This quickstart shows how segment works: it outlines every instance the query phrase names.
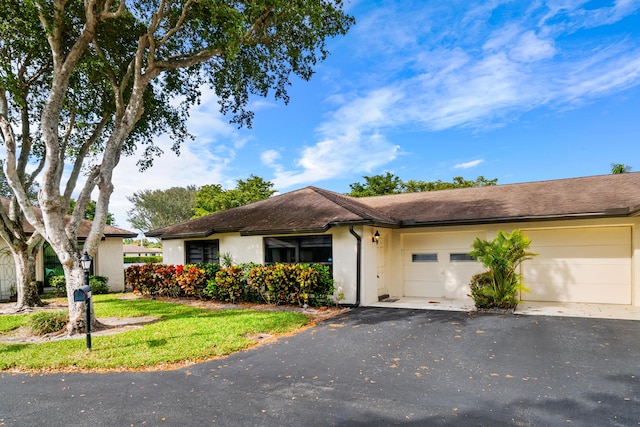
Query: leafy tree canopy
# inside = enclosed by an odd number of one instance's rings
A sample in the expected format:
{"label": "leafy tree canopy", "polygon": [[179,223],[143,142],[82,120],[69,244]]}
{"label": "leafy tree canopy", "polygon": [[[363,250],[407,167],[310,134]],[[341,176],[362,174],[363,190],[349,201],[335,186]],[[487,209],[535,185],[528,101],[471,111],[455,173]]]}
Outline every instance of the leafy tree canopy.
{"label": "leafy tree canopy", "polygon": [[351,190],[348,195],[354,197],[363,197],[404,193],[432,191],[472,187],[492,186],[497,184],[498,179],[487,179],[480,175],[476,180],[467,180],[462,177],[454,177],[452,182],[446,182],[438,180],[429,182],[420,180],[410,180],[405,182],[393,174],[387,172],[383,175],[363,176],[365,183],[353,183],[349,185]]}
{"label": "leafy tree canopy", "polygon": [[128,239],[123,239],[123,243],[125,244],[129,244],[141,246],[147,248],[162,248],[162,243],[156,240],[152,240],[145,238],[141,239],[137,239],[127,238]]}
{"label": "leafy tree canopy", "polygon": [[[83,219],[89,220],[93,221],[95,217],[96,203],[93,199],[87,205]],[[115,226],[115,216],[111,213],[107,214],[106,224]],[[71,214],[75,207],[76,203],[75,199],[70,199],[70,208],[69,213]]]}
{"label": "leafy tree canopy", "polygon": [[201,188],[196,195],[194,213],[194,218],[200,217],[224,210],[244,205],[261,200],[267,199],[277,191],[272,189],[274,184],[251,174],[247,180],[238,180],[236,188],[225,190],[218,184],[206,185]]}
{"label": "leafy tree canopy", "polygon": [[631,172],[632,168],[631,166],[622,164],[623,163],[612,163],[611,166],[611,173],[614,174],[618,174],[627,173]]}
{"label": "leafy tree canopy", "polygon": [[[109,202],[113,191],[112,175],[122,155],[132,153],[137,144],[146,147],[140,165],[143,169],[161,150],[153,144],[153,137],[160,132],[171,134],[176,152],[187,135],[185,125],[189,107],[199,102],[202,89],[208,86],[216,93],[222,115],[228,115],[235,124],[250,126],[253,115],[249,109],[251,96],[271,96],[287,102],[292,77],[308,81],[315,65],[328,56],[327,41],[348,31],[355,20],[343,11],[343,0],[255,0],[244,2],[205,0],[93,0],[79,1],[57,0],[1,0],[0,5],[0,131],[5,155],[3,166],[7,181],[26,220],[34,226],[35,234],[50,242],[65,270],[70,317],[69,334],[81,323],[80,305],[72,300],[73,291],[83,281],[76,233],[93,194],[97,191],[94,225],[85,241],[84,249],[95,255],[107,219]],[[38,203],[43,217],[36,215],[28,193],[33,182],[39,182]],[[77,194],[76,204],[70,219],[66,221],[72,194]],[[3,223],[8,224],[9,215],[1,213]]]}
{"label": "leafy tree canopy", "polygon": [[198,191],[198,187],[194,185],[185,187],[174,187],[164,190],[142,190],[133,194],[133,196],[127,198],[134,206],[131,210],[127,211],[128,219],[132,226],[137,230],[142,232],[164,227],[189,220],[193,215],[193,211],[195,204],[195,198]]}

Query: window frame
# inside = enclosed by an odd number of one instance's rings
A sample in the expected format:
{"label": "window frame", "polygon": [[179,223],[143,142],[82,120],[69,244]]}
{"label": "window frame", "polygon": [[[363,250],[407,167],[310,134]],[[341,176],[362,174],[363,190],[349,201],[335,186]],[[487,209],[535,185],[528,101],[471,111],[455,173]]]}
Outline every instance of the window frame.
{"label": "window frame", "polygon": [[[270,265],[279,263],[288,264],[316,264],[332,266],[333,262],[333,236],[329,234],[319,234],[317,235],[302,235],[280,236],[268,236],[263,238],[264,258],[264,265]],[[311,250],[329,247],[329,256],[324,260],[301,260],[301,249]],[[292,250],[292,254],[287,254],[288,259],[283,261],[280,257],[274,257],[271,251],[279,248]],[[315,245],[310,242],[314,239],[321,240],[320,244]],[[275,241],[282,242],[279,246],[269,244]]]}
{"label": "window frame", "polygon": [[[185,240],[185,264],[220,264],[220,244],[219,239],[213,239],[209,240]],[[193,261],[191,257],[194,246],[201,246],[200,251],[201,261]],[[210,248],[215,248],[209,257],[205,249],[205,245]]]}

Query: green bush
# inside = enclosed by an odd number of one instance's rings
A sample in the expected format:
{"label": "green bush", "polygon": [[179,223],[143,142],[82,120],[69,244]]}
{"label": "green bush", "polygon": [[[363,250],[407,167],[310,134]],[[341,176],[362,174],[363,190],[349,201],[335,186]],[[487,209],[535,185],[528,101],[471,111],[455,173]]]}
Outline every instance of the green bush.
{"label": "green bush", "polygon": [[66,327],[68,320],[68,313],[61,311],[57,311],[53,312],[42,312],[34,314],[29,320],[28,327],[35,335],[42,335],[61,331]]}
{"label": "green bush", "polygon": [[320,306],[329,304],[329,297],[333,292],[333,284],[329,267],[320,265],[296,264],[276,264],[265,266],[256,266],[251,271],[249,285],[266,303],[275,304],[287,304]]}
{"label": "green bush", "polygon": [[264,266],[252,263],[222,267],[217,264],[202,264],[178,265],[150,264],[130,266],[125,270],[125,284],[138,292],[148,295],[160,295],[176,297],[191,297],[237,303],[244,302],[322,306],[330,304],[330,298],[334,291],[330,268],[322,265],[292,264],[279,264]]}
{"label": "green bush", "polygon": [[194,297],[203,299],[207,297],[204,291],[208,281],[213,280],[220,266],[216,264],[190,264],[185,266],[147,263],[149,264],[128,266],[125,270],[125,286],[145,295],[154,295],[174,297]]}
{"label": "green bush", "polygon": [[107,294],[111,291],[108,285],[109,278],[105,276],[99,276],[90,276],[89,280],[89,284],[91,289],[92,294],[98,295],[99,294]]}
{"label": "green bush", "polygon": [[162,263],[162,256],[126,256],[128,257],[124,257],[124,264],[150,263]]}
{"label": "green bush", "polygon": [[[108,285],[108,277],[104,276],[94,276],[89,276],[89,285],[93,294],[106,294],[110,292],[110,289]],[[51,276],[49,279],[49,284],[53,289],[54,295],[59,297],[67,295],[66,288],[66,281],[64,275],[60,275],[58,276]]]}
{"label": "green bush", "polygon": [[66,281],[64,275],[60,275],[56,276],[49,276],[49,285],[53,288],[53,292],[55,296],[61,297],[62,296],[66,296]]}
{"label": "green bush", "polygon": [[478,309],[487,309],[494,306],[493,298],[489,295],[486,294],[486,290],[491,288],[492,284],[491,272],[485,271],[487,272],[480,273],[473,276],[470,283],[471,292],[471,296],[474,301],[475,305]]}
{"label": "green bush", "polygon": [[471,285],[471,295],[477,308],[493,308],[514,309],[519,302],[518,295],[520,291],[528,291],[522,283],[522,277],[517,272],[517,268],[524,261],[537,255],[528,251],[531,241],[519,230],[514,230],[509,234],[499,230],[495,239],[488,241],[477,238],[473,244],[473,250],[469,254],[482,263],[487,270],[483,275],[477,275],[472,278]]}

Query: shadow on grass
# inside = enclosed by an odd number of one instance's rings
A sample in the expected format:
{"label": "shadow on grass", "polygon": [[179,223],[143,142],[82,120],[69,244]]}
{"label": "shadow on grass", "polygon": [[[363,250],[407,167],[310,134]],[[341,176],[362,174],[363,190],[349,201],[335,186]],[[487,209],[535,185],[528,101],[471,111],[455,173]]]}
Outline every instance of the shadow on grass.
{"label": "shadow on grass", "polygon": [[16,353],[21,351],[27,347],[31,345],[32,344],[5,344],[1,346],[0,347],[0,353]]}

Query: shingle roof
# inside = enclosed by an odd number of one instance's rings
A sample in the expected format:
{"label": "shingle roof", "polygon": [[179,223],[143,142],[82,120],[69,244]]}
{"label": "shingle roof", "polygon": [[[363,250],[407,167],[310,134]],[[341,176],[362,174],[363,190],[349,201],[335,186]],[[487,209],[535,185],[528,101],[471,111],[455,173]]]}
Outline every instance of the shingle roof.
{"label": "shingle roof", "polygon": [[393,226],[395,221],[363,204],[357,199],[314,187],[307,187],[302,189],[275,196],[268,199],[213,214],[145,233],[149,237],[175,238],[188,237],[205,237],[215,233],[236,231],[245,234],[264,234],[318,232],[325,231],[333,225],[347,223],[355,224],[362,223],[373,223]]}
{"label": "shingle roof", "polygon": [[400,226],[450,224],[554,219],[573,217],[620,216],[632,214],[640,209],[640,173],[627,173],[515,184],[394,195],[363,198],[362,202],[383,213],[396,219]]}
{"label": "shingle roof", "polygon": [[[135,237],[139,234],[117,227],[109,225],[105,225],[103,232],[104,237],[112,237],[131,238]],[[92,221],[88,220],[82,220],[79,226],[77,235],[79,239],[83,239],[87,237],[91,229]],[[24,230],[28,235],[33,233],[35,229],[30,223],[25,220],[23,223]],[[8,211],[10,201],[5,198],[0,198],[5,212]],[[41,213],[40,209],[36,207],[35,210],[36,215],[41,218]],[[68,220],[68,216],[65,220]]]}
{"label": "shingle roof", "polygon": [[359,198],[355,198],[314,187],[309,187],[283,194],[258,202],[148,232],[147,237],[176,238],[205,237],[215,233],[236,231],[245,234],[264,234],[318,232],[326,231],[330,226],[352,224],[369,224],[385,227],[401,227],[553,219],[576,217],[607,217],[632,215],[640,213],[640,173],[608,175],[473,188]]}

